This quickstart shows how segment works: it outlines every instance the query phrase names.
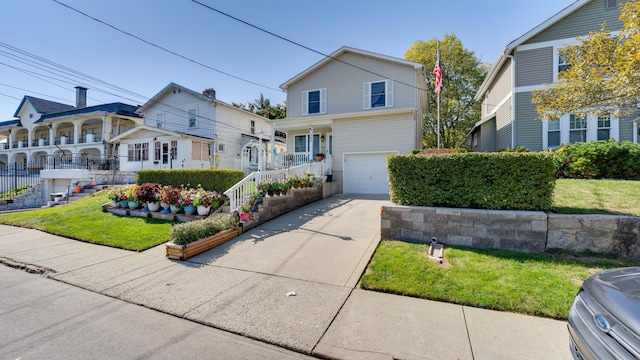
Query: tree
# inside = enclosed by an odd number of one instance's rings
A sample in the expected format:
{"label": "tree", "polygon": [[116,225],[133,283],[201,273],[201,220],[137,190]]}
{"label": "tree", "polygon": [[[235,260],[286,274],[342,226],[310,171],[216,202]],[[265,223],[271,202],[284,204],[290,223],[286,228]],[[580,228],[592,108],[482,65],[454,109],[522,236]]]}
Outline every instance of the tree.
{"label": "tree", "polygon": [[[442,88],[440,94],[440,128],[441,146],[447,148],[461,147],[465,141],[466,135],[480,118],[480,104],[474,101],[474,96],[484,80],[489,70],[489,66],[479,61],[474,52],[464,48],[460,40],[453,34],[448,34],[440,41],[441,57],[443,72]],[[423,146],[433,148],[437,147],[437,97],[434,91],[435,79],[431,72],[437,59],[437,40],[433,39],[426,42],[418,40],[405,54],[405,59],[424,64],[427,71],[427,113],[424,118],[424,125]]]}
{"label": "tree", "polygon": [[578,43],[564,48],[560,54],[571,67],[560,73],[558,84],[545,85],[545,89],[533,91],[532,102],[538,105],[536,109],[541,119],[555,119],[565,113],[574,113],[584,117],[588,111],[598,114],[612,112],[617,116],[629,114],[638,110],[637,105],[640,101],[640,0],[634,0],[623,4],[620,18],[624,25],[619,35],[613,35],[603,23],[601,31],[593,32],[583,38],[578,38]]}
{"label": "tree", "polygon": [[274,106],[272,106],[269,99],[264,97],[265,96],[260,92],[260,97],[253,102],[246,105],[242,103],[236,103],[232,102],[232,105],[236,107],[256,114],[272,120],[277,119],[282,119],[286,117],[286,104],[277,104]]}

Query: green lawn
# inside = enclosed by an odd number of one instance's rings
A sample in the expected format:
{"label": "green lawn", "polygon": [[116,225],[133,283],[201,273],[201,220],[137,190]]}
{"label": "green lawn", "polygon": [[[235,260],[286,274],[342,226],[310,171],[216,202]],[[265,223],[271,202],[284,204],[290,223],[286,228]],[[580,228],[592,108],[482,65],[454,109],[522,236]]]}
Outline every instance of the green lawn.
{"label": "green lawn", "polygon": [[578,257],[566,254],[530,254],[508,251],[446,247],[444,253],[446,261],[442,266],[427,257],[428,245],[414,244],[398,241],[383,241],[377,249],[365,274],[361,280],[361,288],[483,308],[521,313],[560,319],[566,319],[570,305],[583,280],[592,274],[602,269],[624,266],[640,266],[640,261],[622,261],[585,257]]}
{"label": "green lawn", "polygon": [[640,181],[610,180],[593,180],[561,179],[556,181],[553,209],[555,212],[568,214],[612,214],[640,216]]}
{"label": "green lawn", "polygon": [[141,251],[166,242],[173,222],[147,218],[118,216],[108,212],[102,212],[101,204],[109,202],[106,191],[102,191],[66,205],[49,208],[0,215],[0,224],[19,226],[41,230],[53,234],[89,242],[130,250]]}

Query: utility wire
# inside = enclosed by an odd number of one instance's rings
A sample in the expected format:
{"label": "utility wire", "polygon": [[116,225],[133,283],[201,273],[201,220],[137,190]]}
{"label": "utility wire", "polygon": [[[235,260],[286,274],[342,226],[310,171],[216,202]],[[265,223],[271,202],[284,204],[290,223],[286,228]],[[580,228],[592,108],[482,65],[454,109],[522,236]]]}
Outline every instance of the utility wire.
{"label": "utility wire", "polygon": [[0,86],[3,86],[19,90],[23,91],[40,95],[45,96],[59,100],[63,101],[67,101],[67,99],[51,96],[47,94],[42,93],[28,90],[10,85],[2,83],[0,83]]}
{"label": "utility wire", "polygon": [[[193,2],[215,12],[258,30],[297,46],[322,56],[352,67],[383,78],[390,78],[362,67],[355,65],[319,51],[307,46],[279,35],[253,24],[208,5],[196,0],[190,0]],[[393,81],[400,84],[423,91],[427,91],[427,89],[411,84],[394,79]]]}
{"label": "utility wire", "polygon": [[54,2],[93,20],[124,34],[133,38],[178,57],[211,70],[247,83],[268,89],[278,91],[282,90],[275,88],[252,81],[243,78],[218,69],[217,69],[198,61],[156,44],[142,38],[92,16],[57,0],[51,0]]}
{"label": "utility wire", "polygon": [[18,100],[22,100],[22,99],[9,95],[2,93],[0,93],[0,95],[1,95],[11,98]]}

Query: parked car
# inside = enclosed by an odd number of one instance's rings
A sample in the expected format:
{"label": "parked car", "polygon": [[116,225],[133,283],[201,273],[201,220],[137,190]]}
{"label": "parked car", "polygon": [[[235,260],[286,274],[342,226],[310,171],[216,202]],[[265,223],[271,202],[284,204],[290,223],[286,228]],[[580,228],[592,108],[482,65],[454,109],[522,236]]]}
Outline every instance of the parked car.
{"label": "parked car", "polygon": [[585,280],[570,309],[568,326],[570,335],[570,348],[575,359],[640,359],[640,267],[634,267],[602,271]]}

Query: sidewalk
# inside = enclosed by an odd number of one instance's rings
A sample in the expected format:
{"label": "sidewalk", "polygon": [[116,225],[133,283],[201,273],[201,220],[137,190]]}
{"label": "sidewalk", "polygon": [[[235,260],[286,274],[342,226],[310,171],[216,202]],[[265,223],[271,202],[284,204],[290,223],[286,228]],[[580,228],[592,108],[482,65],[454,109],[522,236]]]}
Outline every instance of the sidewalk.
{"label": "sidewalk", "polygon": [[367,291],[355,287],[378,242],[380,228],[379,207],[387,201],[382,198],[353,198],[345,196],[333,196],[292,212],[252,230],[234,240],[184,262],[171,261],[164,258],[164,246],[138,253],[89,244],[27,229],[0,226],[0,257],[51,269],[47,276],[57,280],[176,316],[305,353],[324,357],[346,359],[571,359],[565,322]]}

